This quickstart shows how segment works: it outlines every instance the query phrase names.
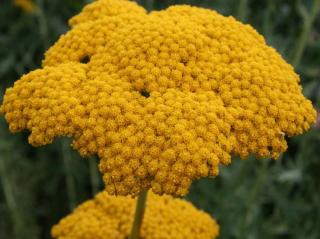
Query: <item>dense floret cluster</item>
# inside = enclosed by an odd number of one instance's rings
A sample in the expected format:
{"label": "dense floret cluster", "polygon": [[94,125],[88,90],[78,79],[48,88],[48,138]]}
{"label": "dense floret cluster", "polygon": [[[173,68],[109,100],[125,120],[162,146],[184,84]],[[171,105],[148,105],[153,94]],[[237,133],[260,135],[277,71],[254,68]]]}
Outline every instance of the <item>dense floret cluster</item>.
{"label": "dense floret cluster", "polygon": [[43,64],[43,69],[36,70],[22,77],[5,95],[2,108],[11,130],[15,132],[27,129],[31,131],[29,142],[36,146],[48,144],[57,136],[69,136],[74,138],[73,146],[84,156],[96,154],[100,157],[100,168],[110,194],[133,195],[150,188],[156,193],[185,195],[192,181],[201,177],[218,175],[220,164],[229,164],[231,155],[239,155],[245,159],[250,153],[262,158],[269,157],[277,158],[287,147],[285,137],[300,134],[307,130],[315,120],[315,112],[310,101],[302,96],[299,77],[274,49],[266,45],[264,38],[250,26],[242,24],[231,17],[225,17],[211,10],[182,5],[147,14],[144,9],[132,2],[121,0],[99,0],[85,7],[82,13],[70,20],[72,29],[60,38],[56,44],[47,51]]}
{"label": "dense floret cluster", "polygon": [[[129,197],[118,196],[118,197],[108,195],[105,191],[96,195],[95,199],[87,201],[82,204],[71,214],[62,219],[59,223],[52,228],[52,237],[58,239],[125,239],[129,234],[133,220],[135,200]],[[170,196],[160,196],[150,193],[147,199],[146,210],[141,228],[139,239],[153,239],[157,238],[166,239],[183,239],[187,238],[194,239],[213,239],[217,237],[219,233],[219,227],[215,220],[203,211],[198,210],[190,203],[181,199],[175,199]]]}

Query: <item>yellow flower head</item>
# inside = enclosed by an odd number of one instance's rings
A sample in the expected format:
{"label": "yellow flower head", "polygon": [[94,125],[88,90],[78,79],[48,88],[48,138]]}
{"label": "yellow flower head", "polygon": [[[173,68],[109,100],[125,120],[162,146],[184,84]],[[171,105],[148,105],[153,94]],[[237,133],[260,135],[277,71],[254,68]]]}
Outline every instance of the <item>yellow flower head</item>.
{"label": "yellow flower head", "polygon": [[32,1],[34,0],[13,0],[14,4],[18,7],[19,7],[25,11],[28,12],[34,12],[36,10],[36,6],[34,2]]}
{"label": "yellow flower head", "polygon": [[316,113],[310,101],[302,95],[299,77],[274,49],[266,45],[264,38],[250,26],[242,24],[231,17],[225,17],[214,11],[185,5],[169,7],[165,10],[148,13],[135,3],[123,0],[100,0],[86,6],[81,13],[70,20],[71,30],[61,37],[46,53],[42,68],[25,75],[6,91],[3,103],[2,110],[12,132],[30,129],[29,143],[36,146],[51,143],[55,137],[62,136],[74,137],[73,146],[84,156],[96,154],[100,157],[100,168],[110,194],[133,195],[150,188],[156,193],[185,195],[193,179],[219,174],[219,164],[229,164],[231,155],[239,155],[245,159],[250,153],[260,157],[278,157],[287,147],[284,135],[291,136],[304,133],[315,120]]}
{"label": "yellow flower head", "polygon": [[[96,195],[95,199],[86,201],[82,204],[71,214],[62,219],[59,223],[52,228],[52,237],[56,239],[124,239],[128,237],[131,229],[135,207],[135,200],[128,196],[110,196],[105,191]],[[219,227],[215,220],[211,218],[208,214],[195,208],[191,203],[181,199],[175,199],[171,196],[160,196],[150,193],[149,194],[140,234],[141,239],[152,239],[156,238],[167,239],[184,239],[188,238],[193,239],[213,239],[217,237],[219,233]]]}

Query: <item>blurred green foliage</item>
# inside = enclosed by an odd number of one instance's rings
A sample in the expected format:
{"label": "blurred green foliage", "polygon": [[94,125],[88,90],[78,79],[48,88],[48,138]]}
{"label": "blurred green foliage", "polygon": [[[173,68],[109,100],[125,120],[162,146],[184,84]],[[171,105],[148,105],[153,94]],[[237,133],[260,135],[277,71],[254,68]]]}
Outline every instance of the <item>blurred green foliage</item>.
{"label": "blurred green foliage", "polygon": [[[221,169],[221,175],[215,179],[205,179],[194,182],[187,199],[217,218],[221,226],[221,239],[245,238],[250,239],[258,238],[293,239],[320,239],[320,131],[319,126],[304,135],[289,140],[289,150],[278,161],[249,159],[244,161],[235,158],[232,165]],[[97,158],[83,159],[69,147],[70,139],[58,139],[51,145],[40,148],[33,148],[27,144],[28,132],[15,135],[9,133],[7,124],[0,118],[0,239],[29,239],[50,238],[50,227],[80,203],[91,197],[103,187],[97,167]],[[163,0],[140,0],[139,3],[149,9],[162,9],[173,4],[187,4],[212,8],[225,15],[232,15],[244,22],[252,25],[265,36],[268,43],[276,48],[289,62],[293,64],[300,75],[305,95],[312,100],[316,107],[320,107],[320,0]],[[35,0],[38,10],[33,13],[28,13],[17,7],[10,0],[1,0],[0,8],[0,101],[6,88],[11,86],[21,75],[39,67],[45,50],[57,40],[59,35],[67,31],[67,19],[79,12],[88,1],[82,0],[59,0],[53,1]]]}

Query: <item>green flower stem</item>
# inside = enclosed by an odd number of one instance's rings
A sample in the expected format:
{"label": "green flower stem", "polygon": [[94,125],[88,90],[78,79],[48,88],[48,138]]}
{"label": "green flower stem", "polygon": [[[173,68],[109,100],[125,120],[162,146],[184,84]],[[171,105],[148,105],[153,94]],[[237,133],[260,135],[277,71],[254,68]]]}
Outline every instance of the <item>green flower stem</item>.
{"label": "green flower stem", "polygon": [[149,12],[153,10],[154,8],[154,0],[147,0],[146,3],[146,8],[148,11]]}
{"label": "green flower stem", "polygon": [[41,36],[41,40],[42,40],[44,46],[44,50],[47,50],[49,47],[48,27],[47,18],[45,13],[43,9],[43,4],[44,6],[43,0],[38,0],[36,1],[37,9],[35,12],[38,22],[39,32]]}
{"label": "green flower stem", "polygon": [[304,8],[303,5],[299,5],[299,9],[304,21],[304,25],[302,30],[298,38],[297,44],[295,49],[293,53],[292,61],[292,65],[296,67],[298,66],[302,57],[304,51],[306,47],[308,38],[313,25],[320,10],[320,1],[318,0],[313,0],[313,2],[311,8],[310,13],[307,13]]}
{"label": "green flower stem", "polygon": [[91,181],[92,193],[93,197],[99,190],[99,173],[97,167],[97,161],[95,157],[93,157],[88,160],[89,162],[90,180]]}
{"label": "green flower stem", "polygon": [[70,165],[70,161],[71,157],[70,150],[68,147],[68,145],[67,141],[63,140],[62,143],[62,157],[64,165],[65,176],[67,191],[69,202],[69,209],[72,211],[76,205],[76,192],[75,187],[74,180],[72,176],[72,171]]}
{"label": "green flower stem", "polygon": [[245,210],[244,217],[241,224],[240,229],[240,238],[247,238],[246,232],[248,224],[250,223],[250,218],[251,214],[254,210],[253,211],[255,204],[256,206],[256,199],[264,184],[267,177],[268,169],[268,164],[267,159],[263,159],[262,161],[262,165],[260,168],[255,184],[253,186],[252,190],[249,192],[245,206]]}
{"label": "green flower stem", "polygon": [[20,214],[20,211],[17,205],[17,203],[13,192],[13,188],[10,182],[10,180],[7,173],[6,166],[5,157],[3,157],[0,161],[0,177],[5,199],[8,206],[9,212],[10,210],[12,220],[14,227],[14,232],[16,237],[19,238],[22,236],[22,232],[23,220]]}
{"label": "green flower stem", "polygon": [[269,41],[269,43],[273,41],[269,40],[272,39],[272,28],[271,21],[272,23],[272,18],[271,14],[273,13],[275,9],[274,2],[273,0],[267,0],[267,6],[265,11],[264,14],[262,25],[262,29],[263,34]]}
{"label": "green flower stem", "polygon": [[247,10],[248,0],[240,0],[238,4],[237,13],[237,19],[243,22],[245,22],[247,15]]}
{"label": "green flower stem", "polygon": [[144,192],[141,192],[137,199],[136,207],[135,216],[129,239],[139,239],[139,235],[140,231],[146,206],[147,195],[147,191],[142,191]]}

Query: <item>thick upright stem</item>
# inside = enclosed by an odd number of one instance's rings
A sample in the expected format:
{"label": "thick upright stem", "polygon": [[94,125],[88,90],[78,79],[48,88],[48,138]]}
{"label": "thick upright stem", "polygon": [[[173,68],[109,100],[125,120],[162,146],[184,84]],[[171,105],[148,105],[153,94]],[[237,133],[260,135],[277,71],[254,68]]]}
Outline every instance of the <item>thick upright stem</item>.
{"label": "thick upright stem", "polygon": [[131,233],[129,239],[139,239],[140,230],[142,223],[145,210],[146,206],[147,195],[147,191],[142,191],[144,192],[141,192],[137,199],[136,205],[135,216],[131,231]]}

